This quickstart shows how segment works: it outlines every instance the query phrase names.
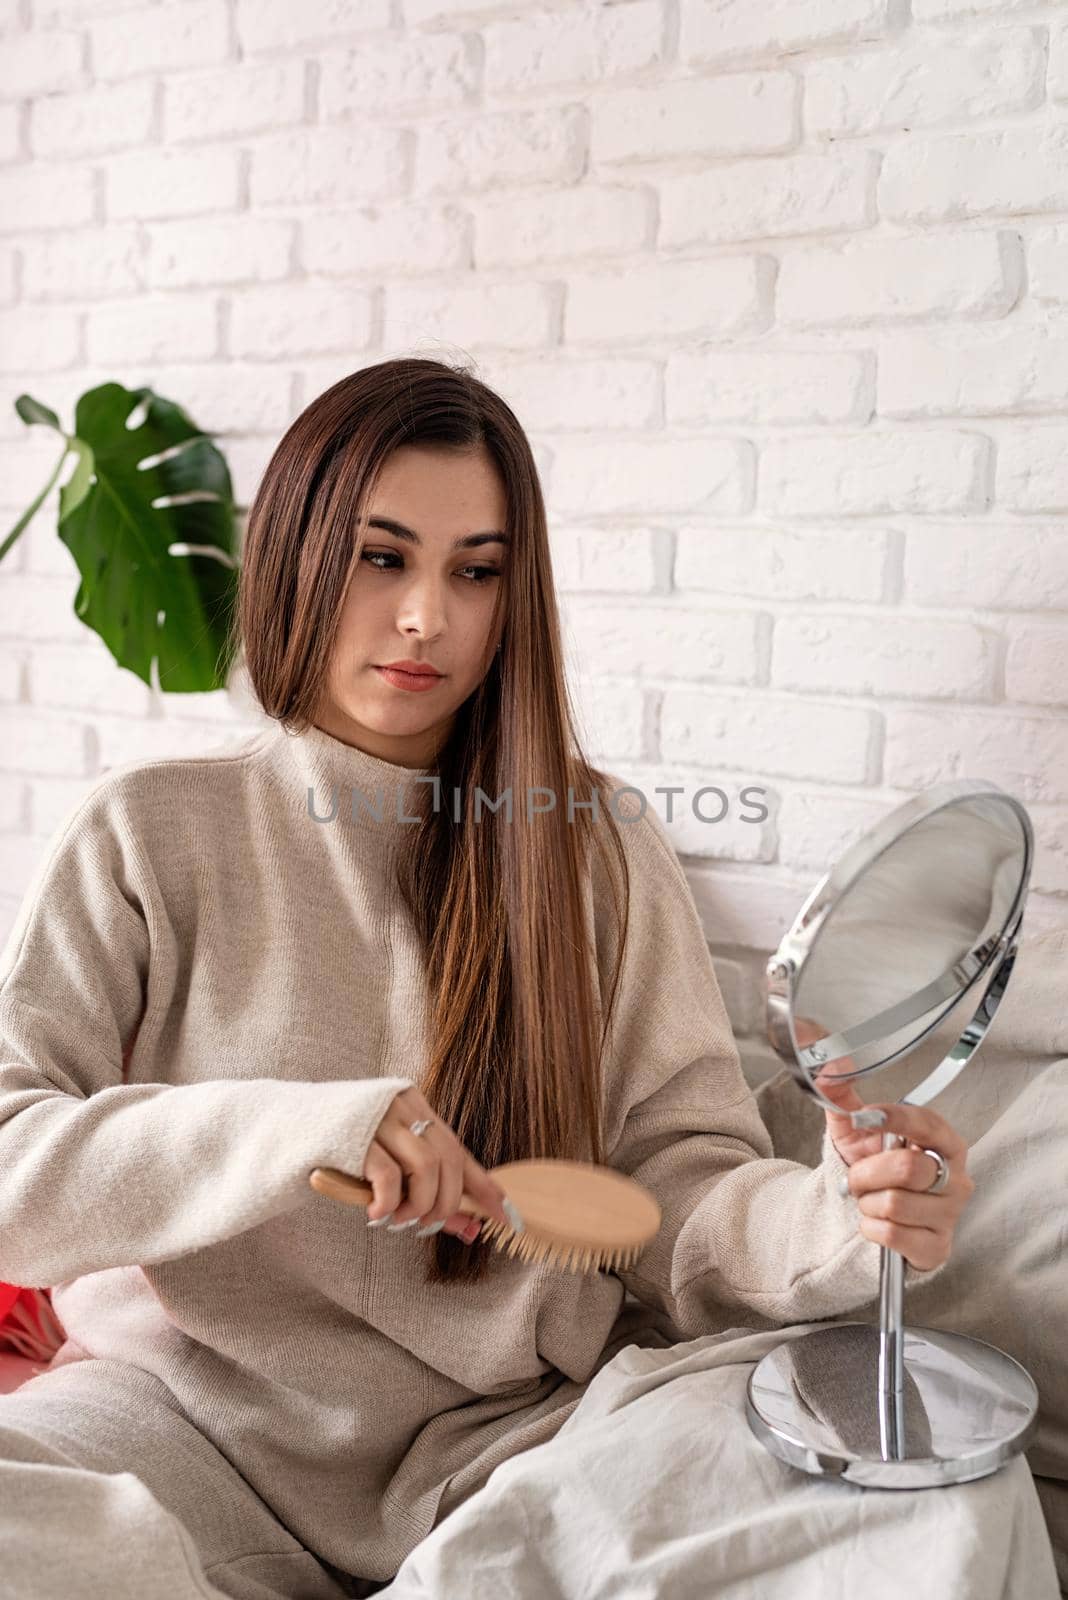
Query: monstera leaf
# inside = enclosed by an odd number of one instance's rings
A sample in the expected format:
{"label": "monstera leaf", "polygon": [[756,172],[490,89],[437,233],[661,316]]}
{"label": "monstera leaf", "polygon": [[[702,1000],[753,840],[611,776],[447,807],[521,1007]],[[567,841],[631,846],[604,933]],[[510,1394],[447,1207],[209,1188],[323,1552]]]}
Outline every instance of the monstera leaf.
{"label": "monstera leaf", "polygon": [[71,451],[79,458],[68,481],[60,488],[58,533],[73,555],[81,576],[73,607],[79,619],[98,633],[118,663],[151,685],[151,664],[156,659],[160,689],[166,692],[210,691],[226,686],[228,644],[239,571],[232,486],[225,460],[208,435],[196,427],[181,407],[144,388],[129,390],[115,382],[86,391],[77,402],[74,434],[66,435],[53,411],[23,393],[14,404],[24,423],[53,427],[64,440],[64,452],[47,485],[0,546],[0,560],[37,512]]}

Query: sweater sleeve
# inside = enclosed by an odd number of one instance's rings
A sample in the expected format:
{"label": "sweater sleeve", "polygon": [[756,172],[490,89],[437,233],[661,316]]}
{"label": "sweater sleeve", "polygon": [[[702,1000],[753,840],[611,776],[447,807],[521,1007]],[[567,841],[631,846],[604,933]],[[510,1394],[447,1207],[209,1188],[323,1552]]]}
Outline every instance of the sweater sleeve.
{"label": "sweater sleeve", "polygon": [[[28,1287],[49,1287],[102,1269],[163,1262],[221,1241],[316,1198],[307,1181],[315,1165],[331,1165],[358,1176],[376,1127],[394,1095],[412,1083],[404,1078],[309,1082],[264,1077],[177,1085],[123,1082],[123,1051],[142,1015],[149,981],[151,892],[114,784],[94,789],[49,841],[0,958],[0,1279]],[[152,915],[164,915],[156,894]]]}
{"label": "sweater sleeve", "polygon": [[[630,830],[631,922],[609,1058],[609,1080],[628,1109],[614,1119],[619,1131],[608,1163],[648,1187],[662,1208],[661,1228],[632,1268],[617,1273],[630,1293],[667,1313],[684,1338],[722,1328],[722,1309],[754,1313],[779,1325],[845,1314],[871,1302],[879,1292],[879,1248],[860,1233],[856,1200],[838,1195],[837,1178],[848,1169],[826,1134],[821,1163],[815,1168],[773,1156],[771,1140],[744,1076],[693,895],[660,819],[648,810],[644,819],[622,826]],[[930,1278],[942,1268],[920,1274],[907,1266],[906,1277]]]}

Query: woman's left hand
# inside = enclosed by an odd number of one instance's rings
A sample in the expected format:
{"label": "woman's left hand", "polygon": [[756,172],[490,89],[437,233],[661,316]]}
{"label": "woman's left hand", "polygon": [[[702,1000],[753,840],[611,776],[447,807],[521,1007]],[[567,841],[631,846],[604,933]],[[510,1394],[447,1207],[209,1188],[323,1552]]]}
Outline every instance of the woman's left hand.
{"label": "woman's left hand", "polygon": [[[857,1199],[862,1235],[901,1254],[915,1268],[926,1272],[949,1259],[955,1226],[976,1185],[966,1171],[967,1144],[944,1118],[928,1108],[896,1103],[877,1106],[887,1117],[882,1129],[854,1130],[848,1113],[864,1106],[851,1083],[822,1077],[821,1091],[843,1109],[840,1115],[825,1109],[827,1128],[832,1142],[848,1168],[848,1190]],[[926,1192],[939,1171],[927,1148],[939,1151],[950,1167],[946,1188],[938,1195]],[[881,1145],[886,1131],[904,1136],[909,1144],[885,1151]]]}
{"label": "woman's left hand", "polygon": [[[824,1108],[829,1137],[848,1168],[847,1183],[860,1211],[860,1232],[870,1240],[899,1252],[914,1268],[923,1271],[939,1266],[950,1257],[955,1226],[976,1185],[966,1171],[967,1144],[945,1119],[929,1109],[896,1102],[865,1107],[850,1078],[837,1076],[853,1067],[852,1058],[844,1055],[820,1070],[815,1080],[822,1095],[841,1109],[836,1113]],[[829,1030],[810,1017],[795,1018],[795,1036],[801,1048],[819,1042]],[[849,1114],[862,1109],[882,1110],[887,1120],[878,1129],[854,1129]],[[950,1168],[946,1188],[938,1194],[927,1193],[939,1170],[926,1149],[939,1150]],[[907,1145],[884,1151],[883,1138],[888,1131],[905,1137]]]}

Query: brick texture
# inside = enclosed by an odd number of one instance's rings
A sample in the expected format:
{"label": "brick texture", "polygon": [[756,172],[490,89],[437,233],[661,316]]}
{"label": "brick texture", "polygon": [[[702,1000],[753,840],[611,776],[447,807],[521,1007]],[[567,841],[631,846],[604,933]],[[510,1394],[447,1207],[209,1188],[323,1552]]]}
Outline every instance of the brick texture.
{"label": "brick texture", "polygon": [[[763,1073],[762,963],[820,870],[889,808],[936,781],[971,776],[999,781],[1034,807],[1037,843],[1030,925],[1054,926],[1068,914],[1068,28],[1055,0],[633,0],[589,6],[549,0],[27,0],[5,8],[0,97],[0,539],[46,480],[59,452],[54,435],[20,423],[11,401],[30,392],[71,420],[74,399],[95,382],[153,383],[220,439],[243,509],[296,411],[344,373],[392,354],[428,352],[469,363],[511,403],[529,434],[549,507],[551,548],[577,702],[593,759],[642,786],[663,817],[657,786],[722,789],[731,813],[712,826],[682,805],[667,827],[685,862],[747,1060]],[[164,698],[120,671],[72,610],[78,571],[56,532],[56,489],[0,569],[0,938],[42,841],[93,777],[117,760],[203,748],[228,724],[257,725],[241,694]],[[766,791],[767,816],[754,826],[737,809],[747,784]]]}

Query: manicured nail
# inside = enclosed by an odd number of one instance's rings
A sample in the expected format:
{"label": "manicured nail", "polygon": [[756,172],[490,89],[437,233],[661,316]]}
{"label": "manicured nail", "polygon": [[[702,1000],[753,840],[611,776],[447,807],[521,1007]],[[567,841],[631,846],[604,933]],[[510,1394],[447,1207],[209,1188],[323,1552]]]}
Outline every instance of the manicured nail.
{"label": "manicured nail", "polygon": [[444,1227],[444,1219],[442,1219],[418,1229],[414,1236],[420,1238],[436,1234]]}
{"label": "manicured nail", "polygon": [[420,1221],[420,1217],[415,1217],[403,1222],[390,1224],[388,1231],[402,1231],[417,1226]]}
{"label": "manicured nail", "polygon": [[845,1197],[850,1194],[848,1175],[840,1175],[836,1184],[839,1195]]}
{"label": "manicured nail", "polygon": [[520,1234],[525,1231],[525,1224],[520,1214],[514,1204],[508,1197],[503,1197],[501,1204],[510,1225],[515,1233]]}
{"label": "manicured nail", "polygon": [[379,1219],[370,1220],[366,1223],[368,1228],[377,1228],[389,1224],[393,1215],[392,1211]]}
{"label": "manicured nail", "polygon": [[887,1121],[887,1113],[878,1107],[868,1107],[851,1113],[851,1124],[854,1129],[866,1129],[884,1127]]}

